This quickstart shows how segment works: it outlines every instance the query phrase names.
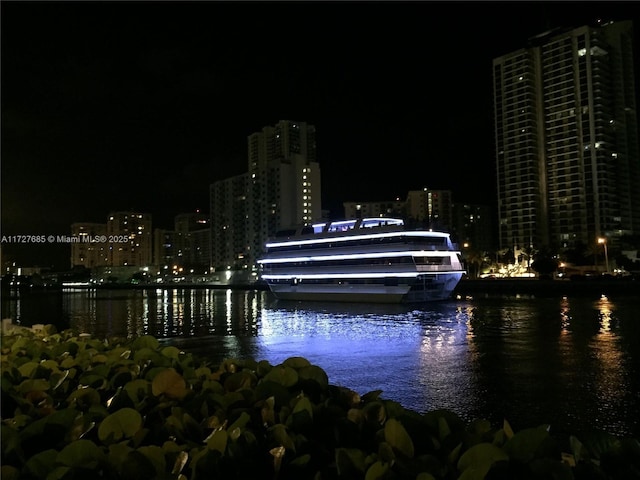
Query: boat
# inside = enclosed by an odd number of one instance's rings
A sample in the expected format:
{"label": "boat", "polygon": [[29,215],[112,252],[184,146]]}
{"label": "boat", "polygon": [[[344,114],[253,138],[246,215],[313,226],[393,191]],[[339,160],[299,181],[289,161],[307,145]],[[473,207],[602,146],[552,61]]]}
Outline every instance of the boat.
{"label": "boat", "polygon": [[451,240],[448,232],[414,229],[409,229],[401,218],[379,217],[325,222],[304,226],[294,230],[280,232],[265,244],[264,254],[258,259],[259,277],[278,300],[367,302],[384,303],[406,303],[436,301],[450,299],[454,290],[465,272],[459,251]]}

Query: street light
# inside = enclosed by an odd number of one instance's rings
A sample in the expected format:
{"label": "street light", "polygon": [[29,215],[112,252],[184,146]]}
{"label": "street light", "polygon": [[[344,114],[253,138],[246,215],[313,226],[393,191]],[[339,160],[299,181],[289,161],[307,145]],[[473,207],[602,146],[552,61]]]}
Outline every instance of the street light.
{"label": "street light", "polygon": [[609,272],[608,251],[607,246],[607,239],[604,237],[599,237],[598,240],[598,244],[602,244],[604,246],[605,262],[606,269],[607,275]]}

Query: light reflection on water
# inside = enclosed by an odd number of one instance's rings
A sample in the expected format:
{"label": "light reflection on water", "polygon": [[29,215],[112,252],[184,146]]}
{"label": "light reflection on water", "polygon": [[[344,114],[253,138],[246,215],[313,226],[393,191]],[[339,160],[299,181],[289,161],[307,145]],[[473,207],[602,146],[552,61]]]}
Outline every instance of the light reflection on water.
{"label": "light reflection on water", "polygon": [[436,303],[423,306],[277,302],[268,292],[206,289],[93,290],[3,298],[2,316],[23,324],[54,323],[60,328],[72,327],[99,337],[151,335],[217,363],[227,358],[250,358],[269,361],[275,365],[292,356],[303,356],[326,371],[331,383],[348,387],[361,394],[380,389],[387,398],[420,412],[447,407],[468,420],[484,417],[499,425],[505,418],[517,429],[549,422],[556,431],[573,433],[594,427],[617,434],[640,437],[640,328],[637,318],[640,299],[538,298],[528,297],[486,298]]}

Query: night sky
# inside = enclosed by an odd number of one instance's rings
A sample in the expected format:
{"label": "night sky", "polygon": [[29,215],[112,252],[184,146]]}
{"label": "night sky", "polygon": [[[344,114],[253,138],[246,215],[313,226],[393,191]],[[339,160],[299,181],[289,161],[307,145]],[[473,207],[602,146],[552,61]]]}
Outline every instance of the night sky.
{"label": "night sky", "polygon": [[[172,228],[175,214],[197,210],[208,211],[209,184],[247,171],[247,136],[281,120],[305,121],[316,126],[318,157],[322,172],[322,202],[335,218],[341,216],[343,201],[386,201],[423,187],[453,190],[454,200],[495,205],[495,171],[492,105],[492,59],[525,46],[528,38],[556,27],[574,27],[601,20],[633,20],[640,31],[637,2],[281,2],[59,2],[1,1],[1,80],[2,124],[1,153],[2,235],[69,235],[71,222],[105,222],[110,210],[135,210],[153,214],[153,227]],[[8,245],[2,244],[2,257],[13,257],[24,265],[68,267],[69,246]]]}

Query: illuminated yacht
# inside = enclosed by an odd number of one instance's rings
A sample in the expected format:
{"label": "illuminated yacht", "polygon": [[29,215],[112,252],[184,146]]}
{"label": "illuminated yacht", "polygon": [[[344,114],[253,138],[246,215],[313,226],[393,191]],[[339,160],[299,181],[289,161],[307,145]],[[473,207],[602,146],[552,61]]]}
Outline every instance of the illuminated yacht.
{"label": "illuminated yacht", "polygon": [[276,298],[286,300],[305,300],[392,303],[435,301],[449,299],[464,273],[459,251],[455,248],[448,233],[425,230],[410,230],[405,227],[403,220],[392,218],[365,218],[361,219],[321,223],[303,227],[294,232],[281,232],[265,245],[265,254],[258,261],[261,279],[266,282]]}

